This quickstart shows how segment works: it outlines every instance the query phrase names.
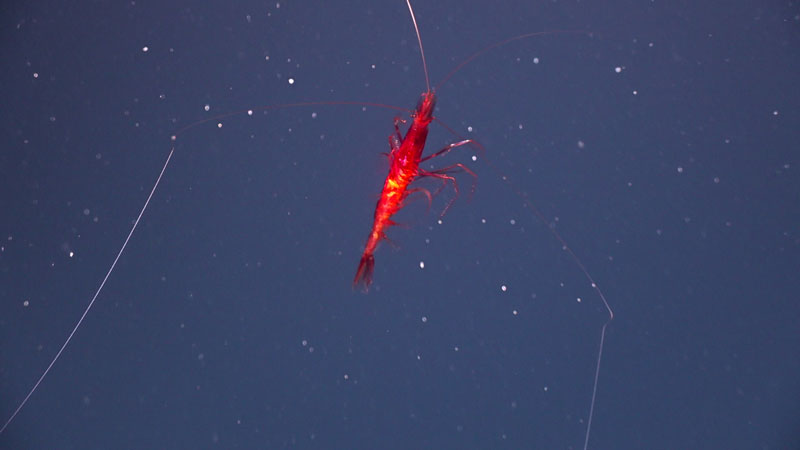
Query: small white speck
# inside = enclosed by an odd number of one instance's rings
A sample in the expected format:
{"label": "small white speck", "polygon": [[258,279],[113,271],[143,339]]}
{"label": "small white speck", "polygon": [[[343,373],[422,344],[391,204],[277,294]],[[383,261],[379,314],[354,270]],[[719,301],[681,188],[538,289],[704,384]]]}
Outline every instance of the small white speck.
{"label": "small white speck", "polygon": [[635,91],[632,91],[633,95],[638,95],[638,91],[637,90],[633,90]]}
{"label": "small white speck", "polygon": [[221,129],[223,125],[222,122],[219,122],[217,125],[218,130],[220,127]]}
{"label": "small white speck", "polygon": [[583,300],[579,297],[577,297],[576,301],[579,303],[583,302],[581,301]]}
{"label": "small white speck", "polygon": [[421,320],[423,323],[427,323],[428,319],[426,316],[422,316],[421,319]]}
{"label": "small white speck", "polygon": [[419,265],[420,269],[424,269],[425,266],[424,261],[420,261]]}
{"label": "small white speck", "polygon": [[623,69],[622,67],[618,66],[616,67],[615,67],[614,71],[617,73],[621,73]]}
{"label": "small white speck", "polygon": [[775,110],[772,112],[773,116],[777,116],[779,115],[779,111],[777,110]]}
{"label": "small white speck", "polygon": [[682,166],[681,168],[680,165],[677,169],[678,174],[679,173],[683,173],[684,170]]}
{"label": "small white speck", "polygon": [[468,132],[473,132],[473,128],[472,126],[468,126],[467,129]]}
{"label": "small white speck", "polygon": [[312,112],[311,116],[313,119],[317,118],[317,114],[316,112]]}
{"label": "small white speck", "polygon": [[33,77],[36,78],[40,77],[39,76],[39,74],[37,73],[33,73]]}
{"label": "small white speck", "polygon": [[74,252],[72,251],[69,252],[69,256],[71,259],[74,255]]}
{"label": "small white speck", "polygon": [[538,64],[540,61],[541,60],[537,57],[534,57],[533,60],[534,64]]}
{"label": "small white speck", "polygon": [[147,52],[149,51],[149,47],[148,46],[144,46],[142,49],[143,52]]}
{"label": "small white speck", "polygon": [[501,285],[501,291],[506,292],[507,290],[507,286],[505,285]]}
{"label": "small white speck", "polygon": [[26,307],[28,307],[30,304],[29,300],[24,300],[23,302],[23,306]]}
{"label": "small white speck", "polygon": [[288,81],[289,84],[292,85],[293,85],[295,81],[294,78],[289,78]]}
{"label": "small white speck", "polygon": [[248,110],[247,112],[248,116],[252,116],[253,114],[253,110]]}
{"label": "small white speck", "polygon": [[209,104],[205,104],[207,105],[204,105],[204,109],[206,112],[210,111],[211,108]]}

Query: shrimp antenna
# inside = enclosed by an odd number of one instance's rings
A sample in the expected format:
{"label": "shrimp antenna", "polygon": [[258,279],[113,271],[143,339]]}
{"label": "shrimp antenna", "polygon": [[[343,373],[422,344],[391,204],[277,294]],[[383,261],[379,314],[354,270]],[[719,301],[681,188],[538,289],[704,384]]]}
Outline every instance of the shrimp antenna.
{"label": "shrimp antenna", "polygon": [[410,0],[406,0],[407,4],[412,20],[415,30],[418,41],[426,82],[427,92],[430,93],[431,91],[429,78],[426,60],[419,30],[414,12],[410,2]]}

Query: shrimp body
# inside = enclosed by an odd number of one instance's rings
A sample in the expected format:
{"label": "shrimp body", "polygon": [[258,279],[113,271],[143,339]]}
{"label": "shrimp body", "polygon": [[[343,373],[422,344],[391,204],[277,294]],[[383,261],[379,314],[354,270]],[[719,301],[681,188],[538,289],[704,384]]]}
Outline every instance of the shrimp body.
{"label": "shrimp body", "polygon": [[411,192],[408,187],[420,174],[419,165],[422,159],[422,154],[428,134],[429,125],[433,119],[432,114],[436,100],[434,93],[429,91],[423,93],[415,110],[412,123],[402,141],[399,140],[399,129],[396,135],[390,136],[391,150],[389,155],[390,161],[390,170],[385,180],[383,188],[376,206],[372,228],[367,240],[353,283],[354,288],[360,286],[366,291],[371,284],[374,267],[374,253],[379,242],[386,238],[385,229],[395,223],[390,218],[402,208],[404,201]]}

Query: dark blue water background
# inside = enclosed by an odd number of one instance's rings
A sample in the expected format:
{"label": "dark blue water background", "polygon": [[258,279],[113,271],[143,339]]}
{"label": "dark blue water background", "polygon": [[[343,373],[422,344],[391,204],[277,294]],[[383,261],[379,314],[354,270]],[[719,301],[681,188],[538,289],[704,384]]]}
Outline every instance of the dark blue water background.
{"label": "dark blue water background", "polygon": [[[374,107],[331,105],[242,114],[183,133],[170,167],[115,273],[60,361],[0,440],[2,448],[581,448],[599,335],[606,313],[581,272],[546,229],[556,227],[604,290],[617,315],[608,332],[590,447],[599,449],[796,448],[800,442],[799,278],[799,108],[798,6],[789,2],[727,1],[491,2],[444,1],[416,3],[432,81],[440,80],[470,53],[511,36],[541,30],[588,30],[594,34],[552,34],[500,47],[474,61],[440,88],[436,116],[460,134],[478,139],[486,149],[462,148],[431,164],[438,167],[463,161],[479,175],[474,195],[469,196],[470,176],[458,175],[463,193],[439,225],[438,213],[454,194],[448,188],[436,198],[430,212],[420,199],[402,211],[387,243],[378,248],[374,288],[367,296],[350,288],[387,166],[384,153],[396,112]],[[369,101],[412,109],[425,86],[417,45],[405,4],[401,0],[332,2],[7,2],[2,8],[2,50],[0,281],[0,417],[4,422],[52,358],[99,284],[161,168],[178,128],[217,114],[297,101]],[[432,126],[429,152],[457,139],[440,126]],[[522,204],[528,197],[548,220],[543,224]],[[516,192],[498,174],[514,179]]]}

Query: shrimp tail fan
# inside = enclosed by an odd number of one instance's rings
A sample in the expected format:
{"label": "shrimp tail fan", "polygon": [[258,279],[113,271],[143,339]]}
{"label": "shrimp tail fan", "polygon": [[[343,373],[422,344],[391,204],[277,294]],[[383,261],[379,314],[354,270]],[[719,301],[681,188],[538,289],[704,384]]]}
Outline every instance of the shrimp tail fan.
{"label": "shrimp tail fan", "polygon": [[364,254],[361,259],[353,283],[353,288],[356,289],[361,287],[364,292],[367,292],[372,282],[372,279],[374,267],[374,256],[371,254]]}

